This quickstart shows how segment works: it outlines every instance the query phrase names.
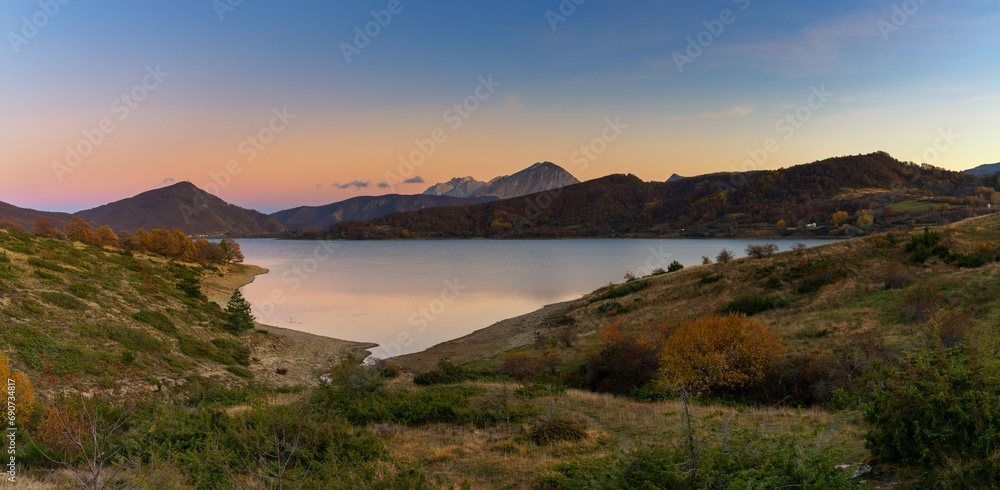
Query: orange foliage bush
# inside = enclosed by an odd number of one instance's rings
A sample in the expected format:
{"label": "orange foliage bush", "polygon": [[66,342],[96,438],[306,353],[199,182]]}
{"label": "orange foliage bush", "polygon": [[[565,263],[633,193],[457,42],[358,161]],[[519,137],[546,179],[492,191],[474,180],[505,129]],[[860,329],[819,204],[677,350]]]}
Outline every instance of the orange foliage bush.
{"label": "orange foliage bush", "polygon": [[[9,363],[9,358],[0,352],[0,380],[3,384],[4,398],[12,394],[16,397],[14,401],[15,413],[15,417],[19,424],[23,424],[28,421],[28,416],[33,410],[36,397],[32,384],[26,374],[22,372],[11,370]],[[8,382],[13,380],[13,386]],[[13,387],[13,394],[9,391]]]}
{"label": "orange foliage bush", "polygon": [[676,385],[695,392],[747,388],[761,382],[782,356],[783,348],[778,339],[759,321],[740,315],[710,315],[681,324],[666,340],[660,353],[661,376],[667,384]]}

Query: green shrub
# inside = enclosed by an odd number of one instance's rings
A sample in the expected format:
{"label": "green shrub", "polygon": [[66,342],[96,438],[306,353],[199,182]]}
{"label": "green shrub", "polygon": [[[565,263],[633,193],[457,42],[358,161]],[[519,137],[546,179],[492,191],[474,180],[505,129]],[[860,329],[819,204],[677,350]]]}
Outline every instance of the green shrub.
{"label": "green shrub", "polygon": [[62,279],[59,275],[47,272],[39,269],[35,269],[34,274],[35,276],[45,280],[57,283],[63,283]]}
{"label": "green shrub", "polygon": [[39,294],[45,301],[61,308],[71,310],[82,310],[86,308],[86,305],[78,299],[61,292],[56,292],[44,291]]}
{"label": "green shrub", "polygon": [[629,308],[626,307],[617,301],[610,301],[600,304],[597,309],[597,312],[611,316],[614,315],[628,312]]}
{"label": "green shrub", "polygon": [[772,437],[754,432],[735,434],[723,444],[697,448],[697,458],[693,458],[687,447],[665,446],[645,446],[619,456],[573,460],[555,465],[535,483],[538,488],[549,489],[599,488],[608,490],[706,488],[740,489],[745,488],[790,488],[857,489],[868,488],[861,482],[852,480],[849,472],[836,468],[835,454],[810,447],[797,437]]}
{"label": "green shrub", "polygon": [[248,348],[234,339],[220,338],[211,339],[211,343],[227,356],[232,359],[238,364],[244,366],[248,366],[250,363],[250,352]]}
{"label": "green shrub", "polygon": [[779,296],[766,296],[755,294],[750,294],[739,297],[723,306],[721,310],[721,314],[741,314],[750,316],[773,309],[785,307],[789,304],[788,300]]}
{"label": "green shrub", "polygon": [[565,394],[565,387],[560,385],[541,383],[533,383],[520,386],[514,390],[514,395],[519,398],[524,399],[532,399],[547,396],[561,396]]}
{"label": "green shrub", "polygon": [[244,367],[240,366],[230,365],[232,366],[227,366],[226,370],[231,373],[239,377],[249,379],[253,377],[252,372],[248,369]]}
{"label": "green shrub", "polygon": [[705,273],[701,277],[701,283],[705,284],[709,284],[717,282],[723,278],[722,274]]}
{"label": "green shrub", "polygon": [[84,282],[71,282],[67,289],[70,294],[79,298],[88,299],[94,296],[100,290],[92,284]]}
{"label": "green shrub", "polygon": [[164,314],[158,311],[145,310],[141,310],[133,315],[134,319],[147,324],[159,331],[169,335],[173,335],[177,334],[177,330],[172,321]]}
{"label": "green shrub", "polygon": [[168,346],[152,335],[141,330],[117,324],[76,324],[73,328],[82,335],[93,338],[114,340],[127,349],[134,351],[157,353],[164,353],[169,352]]}
{"label": "green shrub", "polygon": [[684,267],[679,261],[673,260],[668,266],[667,271],[668,273],[673,272],[675,272],[683,269]]}
{"label": "green shrub", "polygon": [[1000,384],[996,376],[996,361],[988,356],[971,357],[960,348],[920,349],[898,368],[887,368],[873,377],[880,380],[865,410],[865,419],[872,427],[866,435],[866,445],[878,460],[928,468],[993,458],[1000,443]]}
{"label": "green shrub", "polygon": [[47,260],[37,257],[33,256],[28,258],[28,264],[42,269],[46,269],[57,272],[62,272],[66,270],[63,266]]}
{"label": "green shrub", "polygon": [[590,300],[592,302],[623,297],[647,288],[650,284],[648,280],[634,280],[618,285],[613,284],[609,286],[607,290],[594,297]]}

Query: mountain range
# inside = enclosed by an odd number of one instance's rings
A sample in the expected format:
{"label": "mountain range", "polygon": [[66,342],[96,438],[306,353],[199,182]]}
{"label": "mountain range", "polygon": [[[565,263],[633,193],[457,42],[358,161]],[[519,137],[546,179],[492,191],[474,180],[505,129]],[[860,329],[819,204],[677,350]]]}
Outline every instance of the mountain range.
{"label": "mountain range", "polygon": [[428,188],[423,194],[427,195],[440,195],[458,197],[485,197],[490,196],[502,199],[507,199],[563,187],[581,182],[561,167],[551,162],[538,162],[512,175],[496,177],[488,182],[479,181],[469,177],[456,178],[444,183],[439,183]]}
{"label": "mountain range", "polygon": [[292,230],[321,230],[343,221],[366,221],[394,213],[421,210],[427,208],[469,205],[515,197],[578,183],[577,179],[559,166],[549,162],[534,164],[512,175],[497,177],[488,182],[477,181],[471,177],[454,178],[447,182],[433,185],[421,195],[403,195],[393,194],[377,196],[361,196],[321,206],[305,206],[279,211],[271,215],[279,220]]}
{"label": "mountain range", "polygon": [[497,200],[497,198],[492,196],[467,198],[444,195],[409,195],[390,194],[378,196],[361,196],[322,206],[303,206],[280,211],[270,215],[281,222],[289,229],[324,229],[336,223],[344,221],[365,221],[398,212],[414,211],[432,207],[468,205]]}
{"label": "mountain range", "polygon": [[971,175],[988,175],[993,174],[1000,173],[1000,163],[995,163],[991,164],[984,164],[971,169],[965,170],[964,172]]}
{"label": "mountain range", "polygon": [[[275,236],[290,232],[302,237],[356,238],[429,237],[631,236],[668,236],[679,233],[712,236],[747,234],[754,228],[764,229],[781,220],[791,225],[828,220],[835,210],[884,209],[901,200],[913,199],[944,204],[968,202],[979,187],[996,187],[996,180],[983,177],[1000,171],[1000,163],[980,166],[962,173],[904,163],[882,152],[829,159],[779,170],[710,174],[692,177],[673,176],[666,182],[644,182],[632,175],[614,175],[582,183],[559,166],[549,162],[539,162],[519,172],[484,182],[466,176],[431,186],[421,195],[362,196],[322,206],[300,206],[268,215],[230,204],[185,181],[74,214],[38,211],[0,202],[0,224],[7,221],[28,231],[40,217],[61,228],[75,216],[120,231],[142,228],[178,228],[191,235]],[[965,207],[957,206],[947,213],[971,212]]]}
{"label": "mountain range", "polygon": [[[792,226],[805,234],[828,234],[833,230],[844,230],[835,223],[831,227],[831,216],[840,210],[849,213],[852,225],[864,209],[879,216],[875,227],[903,226],[918,217],[940,223],[986,210],[978,191],[984,185],[996,186],[995,180],[934,167],[901,162],[882,152],[870,154],[834,158],[776,170],[710,174],[666,182],[645,182],[633,175],[613,175],[551,191],[483,204],[393,214],[363,223],[340,223],[321,236],[331,238],[469,238],[710,236],[741,236],[782,233]],[[892,205],[914,200],[919,216],[896,210]]]}

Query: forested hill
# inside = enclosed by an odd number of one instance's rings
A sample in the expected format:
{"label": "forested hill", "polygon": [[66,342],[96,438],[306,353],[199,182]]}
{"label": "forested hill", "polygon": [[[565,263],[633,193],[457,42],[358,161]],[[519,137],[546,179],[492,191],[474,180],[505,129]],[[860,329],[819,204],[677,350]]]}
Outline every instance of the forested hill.
{"label": "forested hill", "polygon": [[230,204],[188,182],[179,182],[169,186],[148,191],[132,197],[74,214],[96,225],[107,225],[116,231],[131,231],[139,228],[150,229],[156,228],[177,229],[193,235],[210,235],[227,234],[243,236],[265,235],[278,233],[284,230],[284,225],[274,218],[255,211]]}
{"label": "forested hill", "polygon": [[345,238],[349,239],[490,237],[495,238],[570,237],[734,236],[786,234],[848,234],[910,223],[941,223],[983,213],[997,189],[996,180],[928,166],[901,162],[882,152],[834,158],[777,170],[709,174],[668,182],[644,182],[632,175],[613,175],[562,188],[513,199],[468,206],[429,209],[389,215],[365,223],[348,222],[335,225],[327,231],[303,236],[309,238]]}

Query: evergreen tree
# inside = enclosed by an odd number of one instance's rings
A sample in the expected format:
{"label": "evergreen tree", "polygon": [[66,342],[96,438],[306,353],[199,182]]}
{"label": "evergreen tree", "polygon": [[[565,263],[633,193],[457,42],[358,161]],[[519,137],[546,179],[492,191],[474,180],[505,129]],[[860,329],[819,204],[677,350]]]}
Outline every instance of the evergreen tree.
{"label": "evergreen tree", "polygon": [[226,328],[236,333],[248,330],[253,329],[255,325],[255,319],[251,312],[251,306],[237,288],[229,300],[226,309]]}

